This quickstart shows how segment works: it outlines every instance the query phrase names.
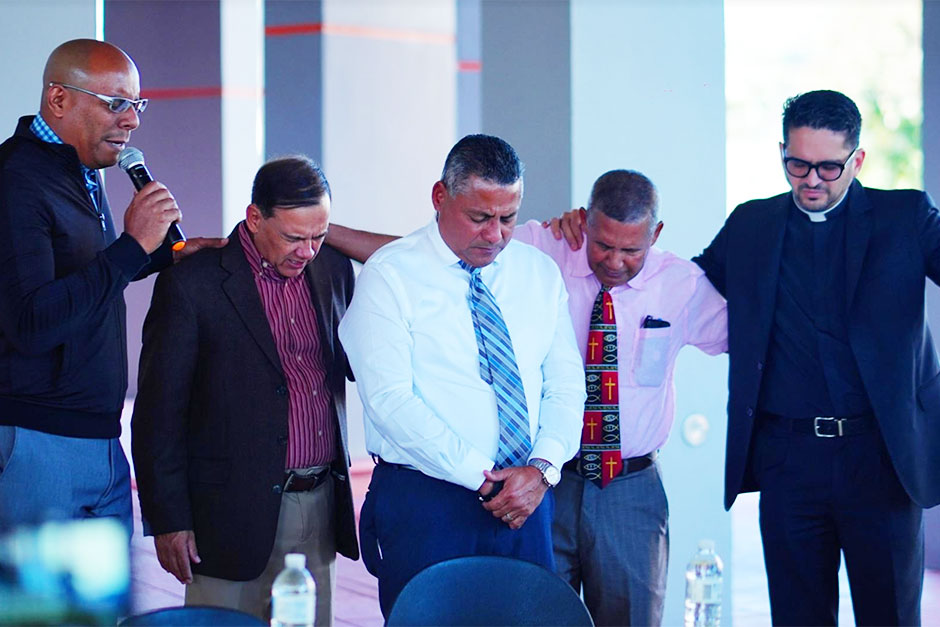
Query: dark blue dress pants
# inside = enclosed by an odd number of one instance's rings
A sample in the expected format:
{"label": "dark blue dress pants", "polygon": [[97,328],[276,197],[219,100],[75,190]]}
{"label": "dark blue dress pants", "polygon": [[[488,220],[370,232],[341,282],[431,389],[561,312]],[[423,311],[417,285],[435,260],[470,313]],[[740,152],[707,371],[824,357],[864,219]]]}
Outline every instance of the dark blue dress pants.
{"label": "dark blue dress pants", "polygon": [[536,563],[554,571],[551,535],[553,496],[549,489],[542,502],[519,530],[513,530],[482,507],[476,492],[448,482],[429,477],[417,471],[389,465],[377,465],[374,471],[360,516],[360,537],[363,560],[369,572],[378,578],[380,604],[383,615],[387,617],[400,591],[413,576],[430,565],[453,558],[474,555],[493,555],[513,557]]}

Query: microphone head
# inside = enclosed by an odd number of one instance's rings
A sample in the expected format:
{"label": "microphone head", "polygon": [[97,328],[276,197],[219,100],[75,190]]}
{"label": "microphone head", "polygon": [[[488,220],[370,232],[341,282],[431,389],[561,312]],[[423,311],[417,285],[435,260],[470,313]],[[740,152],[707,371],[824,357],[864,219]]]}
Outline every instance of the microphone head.
{"label": "microphone head", "polygon": [[138,149],[134,147],[126,147],[119,153],[118,164],[121,170],[127,171],[131,168],[138,165],[144,165],[144,157],[142,152]]}

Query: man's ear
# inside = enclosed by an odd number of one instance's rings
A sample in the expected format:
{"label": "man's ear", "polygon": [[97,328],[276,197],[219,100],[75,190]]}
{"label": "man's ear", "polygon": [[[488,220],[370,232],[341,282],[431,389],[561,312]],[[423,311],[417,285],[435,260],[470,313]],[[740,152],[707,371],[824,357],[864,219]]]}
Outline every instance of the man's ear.
{"label": "man's ear", "polygon": [[445,200],[445,196],[450,194],[442,181],[436,181],[432,187],[431,196],[432,203],[436,211],[439,211],[441,206]]}
{"label": "man's ear", "polygon": [[43,98],[44,109],[57,119],[61,119],[67,111],[69,102],[70,95],[66,89],[60,85],[56,84],[52,84],[46,88]]}
{"label": "man's ear", "polygon": [[251,233],[257,233],[259,229],[260,225],[264,218],[259,208],[254,204],[250,204],[246,209],[246,217],[245,221],[248,229]]}
{"label": "man's ear", "polygon": [[661,220],[657,225],[654,231],[650,244],[651,246],[655,244],[663,228],[663,223]]}

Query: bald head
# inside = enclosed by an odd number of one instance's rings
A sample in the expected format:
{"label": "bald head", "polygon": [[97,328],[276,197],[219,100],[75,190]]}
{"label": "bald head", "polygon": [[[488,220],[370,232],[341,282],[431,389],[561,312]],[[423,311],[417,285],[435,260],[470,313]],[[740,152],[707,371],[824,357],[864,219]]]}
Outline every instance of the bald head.
{"label": "bald head", "polygon": [[109,43],[90,39],[78,39],[63,43],[50,54],[43,71],[43,87],[40,111],[43,118],[62,140],[75,148],[82,163],[90,168],[96,169],[114,165],[120,152],[139,123],[137,112],[132,108],[118,113],[108,110],[108,104],[94,95],[138,99],[140,90],[138,70],[132,59],[121,49]]}
{"label": "bald head", "polygon": [[44,88],[51,82],[75,83],[80,84],[92,75],[102,73],[131,71],[136,74],[137,69],[130,57],[119,48],[109,43],[90,39],[76,39],[61,44],[51,53],[46,63],[43,74],[43,84]]}

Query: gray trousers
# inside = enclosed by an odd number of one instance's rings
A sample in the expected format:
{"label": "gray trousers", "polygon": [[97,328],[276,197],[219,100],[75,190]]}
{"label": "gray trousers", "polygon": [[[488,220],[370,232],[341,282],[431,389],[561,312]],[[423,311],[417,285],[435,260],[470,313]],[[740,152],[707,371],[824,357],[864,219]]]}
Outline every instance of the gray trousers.
{"label": "gray trousers", "polygon": [[556,503],[552,533],[557,572],[578,591],[583,589],[584,599],[596,625],[661,625],[663,611],[668,559],[668,505],[657,461],[647,469],[614,479],[603,491],[574,472],[565,469],[561,483],[555,488]]}
{"label": "gray trousers", "polygon": [[[306,566],[316,582],[316,615],[315,624],[319,627],[328,627],[333,623],[332,598],[335,587],[335,539],[333,478],[309,492],[287,492],[282,495],[277,529],[272,553],[262,574],[254,580],[241,582],[199,575],[193,575],[193,583],[186,587],[185,605],[212,605],[236,609],[256,616],[265,621],[270,620],[270,594],[273,581],[284,567],[284,556],[288,553],[304,553],[307,557]],[[199,540],[196,536],[197,550]]]}

